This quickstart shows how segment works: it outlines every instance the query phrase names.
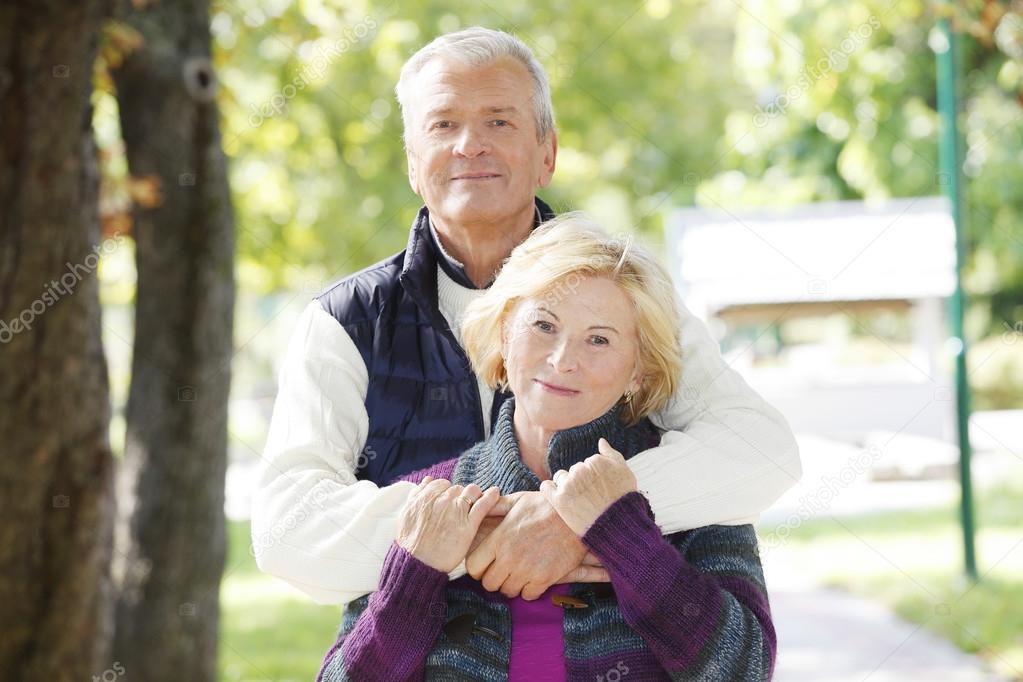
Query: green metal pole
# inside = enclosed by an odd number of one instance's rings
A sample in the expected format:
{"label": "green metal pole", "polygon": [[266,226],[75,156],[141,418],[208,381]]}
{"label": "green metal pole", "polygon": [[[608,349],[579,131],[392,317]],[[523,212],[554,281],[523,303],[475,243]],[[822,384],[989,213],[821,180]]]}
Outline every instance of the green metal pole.
{"label": "green metal pole", "polygon": [[960,144],[957,126],[958,94],[957,90],[958,62],[957,37],[946,15],[938,19],[939,40],[936,46],[938,105],[941,122],[941,134],[939,150],[941,174],[938,179],[950,200],[956,236],[956,266],[955,289],[949,308],[952,338],[955,343],[955,368],[957,429],[960,453],[959,466],[961,489],[961,518],[963,534],[965,570],[969,580],[978,581],[975,552],[975,537],[971,472],[971,448],[969,440],[970,394],[966,362],[967,347],[963,329],[963,315],[965,299],[961,284],[965,255],[965,244],[960,166]]}

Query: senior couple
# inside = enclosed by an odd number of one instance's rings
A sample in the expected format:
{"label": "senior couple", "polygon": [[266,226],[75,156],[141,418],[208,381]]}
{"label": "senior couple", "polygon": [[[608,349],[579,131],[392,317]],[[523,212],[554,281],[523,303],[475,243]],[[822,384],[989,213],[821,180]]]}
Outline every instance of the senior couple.
{"label": "senior couple", "polygon": [[346,604],[340,629],[319,670],[322,680],[767,680],[775,669],[775,636],[752,521],[800,477],[799,454],[785,420],[726,366],[704,327],[677,302],[669,275],[651,254],[630,240],[614,239],[581,214],[555,215],[534,193],[551,181],[558,149],[548,83],[542,68],[523,42],[505,33],[477,28],[439,37],[408,60],[396,88],[403,117],[410,184],[424,202],[403,252],[338,282],[310,303],[296,325],[280,373],[280,385],[253,507],[253,548],[260,568],[291,583],[320,602]]}

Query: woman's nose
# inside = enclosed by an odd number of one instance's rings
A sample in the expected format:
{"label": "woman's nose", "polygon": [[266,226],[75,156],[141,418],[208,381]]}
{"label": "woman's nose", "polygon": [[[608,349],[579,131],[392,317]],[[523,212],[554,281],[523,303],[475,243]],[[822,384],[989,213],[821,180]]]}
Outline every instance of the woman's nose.
{"label": "woman's nose", "polygon": [[554,369],[559,372],[569,372],[574,371],[577,367],[577,361],[569,343],[563,342],[556,346],[549,356],[549,362]]}

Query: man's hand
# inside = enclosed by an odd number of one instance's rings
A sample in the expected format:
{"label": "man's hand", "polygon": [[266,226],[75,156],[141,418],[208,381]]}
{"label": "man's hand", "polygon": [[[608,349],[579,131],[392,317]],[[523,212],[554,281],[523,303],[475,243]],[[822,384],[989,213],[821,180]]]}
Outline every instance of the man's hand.
{"label": "man's hand", "polygon": [[483,521],[477,531],[476,535],[472,541],[468,550],[467,557],[472,554],[481,543],[490,535],[492,531],[498,527],[503,520],[503,516],[488,516]]}
{"label": "man's hand", "polygon": [[[610,582],[606,571],[587,550],[580,540],[539,492],[520,492],[503,497],[490,512],[491,516],[481,526],[466,558],[466,570],[489,591],[498,591],[510,598],[521,596],[528,600],[536,599],[553,584],[575,582]],[[506,514],[499,523],[492,522],[498,512]]]}

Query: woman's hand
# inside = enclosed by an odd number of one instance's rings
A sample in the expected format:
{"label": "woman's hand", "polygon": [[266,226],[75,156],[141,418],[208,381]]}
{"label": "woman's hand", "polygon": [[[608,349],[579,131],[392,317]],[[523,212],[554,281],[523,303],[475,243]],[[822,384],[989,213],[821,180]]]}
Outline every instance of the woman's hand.
{"label": "woman's hand", "polygon": [[568,471],[560,470],[549,480],[541,482],[540,491],[569,527],[581,537],[605,510],[624,495],[637,490],[637,481],[622,455],[601,437],[598,444],[599,452],[572,466]]}
{"label": "woman's hand", "polygon": [[450,481],[426,476],[412,493],[407,502],[400,522],[396,541],[413,556],[434,569],[449,573],[464,559],[481,523],[501,497],[498,487],[492,487],[484,493],[478,485],[472,484],[468,486],[452,485]]}

